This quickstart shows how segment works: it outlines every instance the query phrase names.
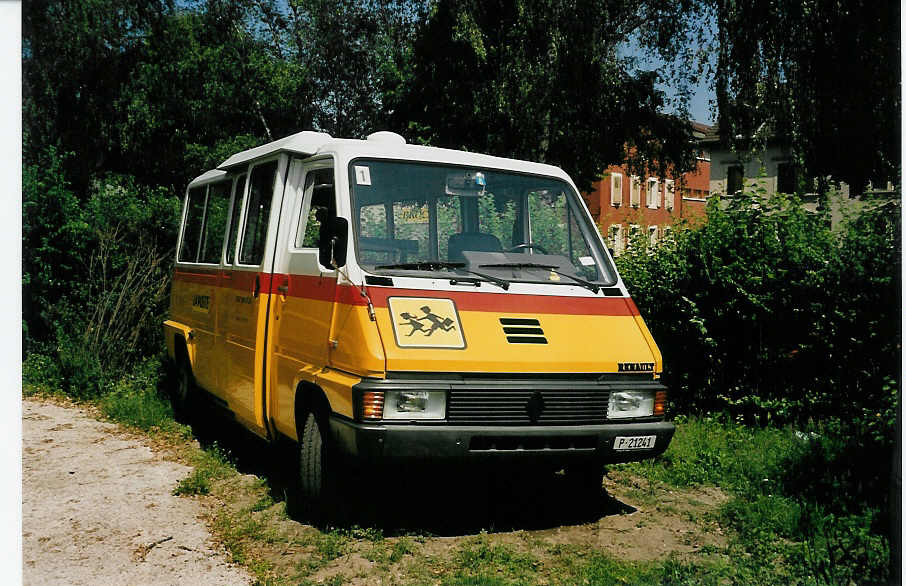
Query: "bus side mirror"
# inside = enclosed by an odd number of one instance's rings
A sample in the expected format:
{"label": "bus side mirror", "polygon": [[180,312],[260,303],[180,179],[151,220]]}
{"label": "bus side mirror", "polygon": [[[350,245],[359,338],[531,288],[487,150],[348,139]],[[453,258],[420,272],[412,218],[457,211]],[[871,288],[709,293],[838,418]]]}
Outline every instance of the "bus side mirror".
{"label": "bus side mirror", "polygon": [[332,217],[321,224],[319,243],[319,263],[323,266],[334,269],[345,266],[346,262],[346,258],[348,237],[348,223],[345,218],[337,217]]}

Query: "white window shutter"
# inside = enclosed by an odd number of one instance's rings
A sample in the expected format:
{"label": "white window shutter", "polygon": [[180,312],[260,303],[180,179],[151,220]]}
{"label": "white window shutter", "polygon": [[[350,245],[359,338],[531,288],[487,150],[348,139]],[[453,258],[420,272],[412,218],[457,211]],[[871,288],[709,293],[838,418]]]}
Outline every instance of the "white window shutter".
{"label": "white window shutter", "polygon": [[615,207],[622,205],[622,174],[618,173],[611,173],[611,204]]}
{"label": "white window shutter", "polygon": [[656,225],[648,226],[648,232],[649,246],[653,247],[657,244],[658,238],[658,228]]}
{"label": "white window shutter", "polygon": [[641,182],[640,177],[633,175],[631,178],[630,205],[634,207],[640,207]]}
{"label": "white window shutter", "polygon": [[674,209],[675,201],[675,181],[671,179],[667,179],[665,182],[665,205],[666,209],[670,210]]}
{"label": "white window shutter", "polygon": [[656,178],[648,178],[646,187],[647,203],[647,208],[655,209],[659,207],[660,203],[659,183]]}

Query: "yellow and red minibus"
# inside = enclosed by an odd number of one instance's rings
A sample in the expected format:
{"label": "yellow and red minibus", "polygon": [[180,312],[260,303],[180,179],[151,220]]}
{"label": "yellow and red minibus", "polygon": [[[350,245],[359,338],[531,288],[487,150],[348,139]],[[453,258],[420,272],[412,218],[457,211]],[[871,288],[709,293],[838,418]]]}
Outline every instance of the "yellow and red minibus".
{"label": "yellow and red minibus", "polygon": [[420,462],[486,462],[527,466],[539,462],[589,475],[600,490],[603,464],[651,458],[667,449],[675,428],[664,416],[666,397],[661,356],[570,177],[556,166],[409,144],[398,134],[379,131],[362,140],[340,139],[308,130],[234,155],[192,181],[186,191],[174,269],[169,318],[164,325],[168,353],[180,370],[173,403],[185,410],[200,393],[227,410],[249,430],[270,441],[290,440],[296,447],[296,495],[304,506],[316,506],[328,492],[332,458],[357,458],[372,464]]}

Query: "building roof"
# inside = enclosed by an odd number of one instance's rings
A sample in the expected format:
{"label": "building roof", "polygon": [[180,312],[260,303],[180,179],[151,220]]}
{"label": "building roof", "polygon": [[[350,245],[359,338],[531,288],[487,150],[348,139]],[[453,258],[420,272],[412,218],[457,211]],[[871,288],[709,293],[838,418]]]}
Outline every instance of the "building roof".
{"label": "building roof", "polygon": [[706,124],[694,121],[691,122],[693,137],[698,140],[701,141],[708,136],[712,129],[716,128],[716,126],[710,126]]}
{"label": "building roof", "polygon": [[716,144],[721,142],[720,137],[720,131],[719,124],[715,124],[711,126],[704,125],[703,136],[698,140],[703,144]]}
{"label": "building roof", "polygon": [[[704,145],[716,146],[727,144],[722,140],[719,123],[709,127],[704,136],[700,139],[700,143]],[[777,133],[774,124],[765,121],[754,134],[762,133],[766,138],[767,143],[784,145],[785,143]],[[737,136],[736,139],[742,139],[742,136]]]}

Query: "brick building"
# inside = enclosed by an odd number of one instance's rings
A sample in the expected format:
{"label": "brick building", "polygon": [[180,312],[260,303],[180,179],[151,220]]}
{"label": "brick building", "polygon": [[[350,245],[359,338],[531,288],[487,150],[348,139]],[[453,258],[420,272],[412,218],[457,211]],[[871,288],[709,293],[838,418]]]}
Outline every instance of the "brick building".
{"label": "brick building", "polygon": [[[610,166],[604,172],[601,179],[593,184],[592,191],[583,195],[587,205],[609,247],[618,255],[624,251],[637,232],[642,233],[652,245],[668,234],[675,223],[682,219],[692,222],[699,221],[704,217],[705,207],[710,191],[710,159],[707,152],[701,151],[698,156],[696,169],[681,176],[658,177],[633,175],[623,166]],[[693,123],[693,135],[700,141],[709,129],[705,124]]]}

